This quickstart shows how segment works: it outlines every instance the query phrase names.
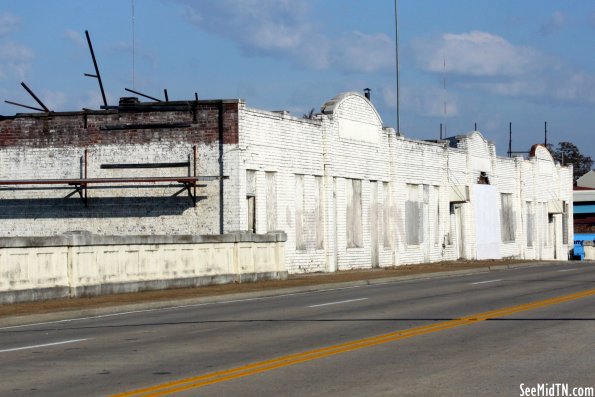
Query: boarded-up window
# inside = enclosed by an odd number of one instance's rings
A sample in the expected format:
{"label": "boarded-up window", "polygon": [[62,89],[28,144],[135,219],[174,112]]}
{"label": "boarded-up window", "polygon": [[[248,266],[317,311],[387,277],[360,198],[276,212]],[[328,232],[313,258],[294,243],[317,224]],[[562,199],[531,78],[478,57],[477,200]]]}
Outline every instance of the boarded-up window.
{"label": "boarded-up window", "polygon": [[413,184],[407,184],[408,199],[406,202],[406,221],[407,245],[418,245],[422,243],[423,219],[422,208],[422,204],[419,199],[419,185]]}
{"label": "boarded-up window", "polygon": [[276,176],[276,172],[265,172],[266,194],[266,207],[267,227],[267,231],[272,231],[278,229],[277,224],[277,195]]}
{"label": "boarded-up window", "polygon": [[513,195],[508,193],[501,193],[501,234],[502,242],[514,242],[516,229],[515,224],[515,213],[513,209]]}
{"label": "boarded-up window", "polygon": [[346,179],[346,202],[347,206],[346,211],[346,223],[347,245],[348,248],[359,248],[363,247],[362,218],[361,193],[361,180],[351,179]]}
{"label": "boarded-up window", "polygon": [[386,248],[390,248],[392,239],[390,229],[391,224],[390,219],[390,202],[391,204],[390,196],[389,183],[384,182],[382,185],[383,187],[383,214],[382,218],[383,226],[383,246]]}
{"label": "boarded-up window", "polygon": [[448,228],[448,232],[445,236],[445,241],[448,246],[454,244],[455,238],[457,234],[457,227],[455,203],[449,202],[449,212],[448,223],[449,221]]}
{"label": "boarded-up window", "polygon": [[564,200],[563,204],[562,225],[562,244],[568,244],[568,205]]}
{"label": "boarded-up window", "polygon": [[431,238],[429,227],[430,227],[430,186],[426,184],[422,185],[423,199],[421,206],[422,222],[420,222],[420,244],[424,242],[429,241]]}
{"label": "boarded-up window", "polygon": [[548,228],[547,232],[548,236],[548,245],[555,245],[555,228],[554,215],[552,214],[547,213]]}
{"label": "boarded-up window", "polygon": [[431,198],[432,203],[432,207],[434,223],[434,245],[440,245],[440,225],[441,227],[440,218],[440,186],[434,186],[433,189],[432,200]]}
{"label": "boarded-up window", "polygon": [[304,206],[304,175],[295,175],[295,222],[296,244],[296,250],[305,250],[306,246],[304,232],[305,234],[304,225],[304,216],[303,212]]}
{"label": "boarded-up window", "polygon": [[246,170],[246,190],[247,212],[247,230],[256,233],[256,172],[252,170]]}
{"label": "boarded-up window", "polygon": [[526,221],[527,235],[527,247],[531,247],[533,246],[534,238],[534,220],[533,203],[531,202],[526,202],[526,215],[527,223]]}
{"label": "boarded-up window", "polygon": [[320,176],[316,176],[315,179],[314,199],[315,211],[316,233],[316,249],[324,249],[324,231],[323,224],[324,220],[322,208],[323,208],[323,178]]}
{"label": "boarded-up window", "polygon": [[539,228],[541,233],[542,240],[542,246],[550,246],[549,239],[549,235],[548,230],[549,232],[548,219],[549,219],[547,207],[547,203],[543,202],[544,203],[540,203],[540,224]]}
{"label": "boarded-up window", "polygon": [[376,181],[370,181],[369,186],[369,202],[368,209],[369,231],[370,240],[371,260],[371,267],[378,267],[379,263],[379,247],[380,229],[379,224],[380,220],[379,211],[379,183]]}

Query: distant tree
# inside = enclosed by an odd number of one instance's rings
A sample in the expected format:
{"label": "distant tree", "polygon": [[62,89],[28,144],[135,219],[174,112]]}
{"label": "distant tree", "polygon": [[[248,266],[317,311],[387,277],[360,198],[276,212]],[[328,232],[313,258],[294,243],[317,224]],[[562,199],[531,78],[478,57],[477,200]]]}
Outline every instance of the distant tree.
{"label": "distant tree", "polygon": [[577,146],[570,142],[559,142],[557,148],[550,144],[546,145],[555,160],[559,162],[563,165],[573,164],[573,180],[575,181],[580,177],[591,170],[594,161],[588,156],[582,155]]}

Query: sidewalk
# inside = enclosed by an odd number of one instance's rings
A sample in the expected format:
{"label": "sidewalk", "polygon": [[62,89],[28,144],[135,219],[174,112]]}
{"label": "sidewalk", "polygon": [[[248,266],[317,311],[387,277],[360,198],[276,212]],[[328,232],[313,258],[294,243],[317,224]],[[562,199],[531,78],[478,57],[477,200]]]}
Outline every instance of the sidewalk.
{"label": "sidewalk", "polygon": [[553,262],[518,260],[488,260],[484,261],[456,261],[402,266],[391,268],[356,270],[331,273],[319,273],[292,275],[286,280],[276,280],[237,284],[214,285],[195,288],[186,288],[101,296],[90,298],[82,298],[0,305],[0,326],[7,326],[65,319],[77,317],[104,315],[121,312],[140,310],[148,310],[174,306],[220,301],[222,297],[229,299],[242,299],[308,291],[344,286],[357,285],[430,277],[441,277],[501,270],[511,268],[564,263],[559,261]]}

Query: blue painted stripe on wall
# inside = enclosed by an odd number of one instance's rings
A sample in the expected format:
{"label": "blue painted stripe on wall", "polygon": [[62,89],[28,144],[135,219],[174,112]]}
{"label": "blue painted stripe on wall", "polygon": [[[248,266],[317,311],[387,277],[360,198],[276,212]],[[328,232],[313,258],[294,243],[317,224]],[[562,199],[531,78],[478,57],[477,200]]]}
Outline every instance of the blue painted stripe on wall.
{"label": "blue painted stripe on wall", "polygon": [[573,212],[575,214],[587,214],[591,213],[595,214],[595,204],[589,205],[579,205],[576,203],[574,203]]}
{"label": "blue painted stripe on wall", "polygon": [[574,237],[574,242],[575,244],[578,242],[582,243],[582,241],[595,241],[595,234],[582,233],[576,234],[575,232]]}

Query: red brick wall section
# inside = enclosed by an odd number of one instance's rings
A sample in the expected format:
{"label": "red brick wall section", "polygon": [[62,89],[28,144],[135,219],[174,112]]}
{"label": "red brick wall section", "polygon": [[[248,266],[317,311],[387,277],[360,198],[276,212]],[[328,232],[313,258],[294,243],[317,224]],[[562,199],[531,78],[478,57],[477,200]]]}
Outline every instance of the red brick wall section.
{"label": "red brick wall section", "polygon": [[[238,101],[193,101],[191,102],[172,102],[147,105],[142,104],[133,109],[128,109],[82,112],[39,114],[19,114],[12,118],[0,121],[0,148],[17,147],[29,148],[72,147],[85,147],[95,145],[132,144],[143,144],[166,141],[194,144],[219,142],[219,111],[223,112],[223,144],[234,144],[238,142]],[[188,127],[142,129],[121,129],[111,130],[102,128],[115,125],[144,124],[168,124],[170,123],[190,123]]]}

